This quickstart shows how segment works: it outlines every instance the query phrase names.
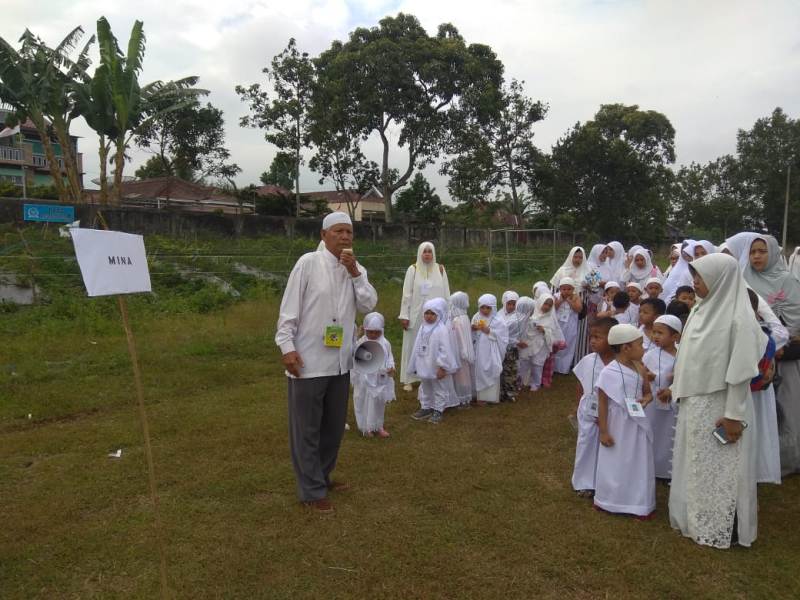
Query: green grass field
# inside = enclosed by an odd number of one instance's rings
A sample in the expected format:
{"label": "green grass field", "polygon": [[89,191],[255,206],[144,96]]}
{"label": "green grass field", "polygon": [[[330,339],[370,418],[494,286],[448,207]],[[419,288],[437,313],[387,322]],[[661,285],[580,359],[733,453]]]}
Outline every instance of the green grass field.
{"label": "green grass field", "polygon": [[[364,439],[351,431],[345,436],[336,477],[352,484],[353,490],[335,495],[336,515],[322,518],[297,505],[287,443],[285,381],[273,339],[279,297],[273,285],[243,285],[243,298],[235,303],[166,275],[154,277],[156,295],[131,299],[131,315],[141,358],[164,525],[170,591],[177,598],[800,598],[800,501],[800,477],[759,489],[759,539],[752,548],[717,551],[697,546],[670,529],[666,508],[668,488],[659,484],[657,518],[647,523],[598,513],[570,490],[575,436],[565,417],[575,407],[572,378],[559,378],[551,390],[522,398],[518,403],[449,413],[440,427],[410,420],[416,399],[404,393],[386,409],[390,440]],[[124,335],[113,300],[83,298],[74,266],[55,260],[36,263],[47,299],[42,306],[0,312],[0,598],[158,598],[158,564],[142,441]],[[399,283],[375,265],[376,281],[397,357],[400,330],[391,318],[398,311]],[[453,268],[453,289],[501,293],[505,285]],[[35,250],[45,257],[69,252],[69,243],[43,241]],[[528,290],[535,276],[515,276],[515,288]],[[119,460],[106,456],[121,447]]]}

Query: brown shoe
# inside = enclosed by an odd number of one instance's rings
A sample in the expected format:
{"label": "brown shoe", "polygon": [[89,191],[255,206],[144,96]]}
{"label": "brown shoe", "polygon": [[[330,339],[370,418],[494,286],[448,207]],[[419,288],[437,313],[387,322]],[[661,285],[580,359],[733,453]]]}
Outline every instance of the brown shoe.
{"label": "brown shoe", "polygon": [[351,490],[351,485],[345,482],[335,481],[331,481],[328,486],[328,490],[332,492],[341,492]]}
{"label": "brown shoe", "polygon": [[314,510],[319,513],[324,514],[330,514],[334,512],[334,507],[332,503],[326,498],[316,499],[318,500],[307,501],[302,503],[304,506]]}

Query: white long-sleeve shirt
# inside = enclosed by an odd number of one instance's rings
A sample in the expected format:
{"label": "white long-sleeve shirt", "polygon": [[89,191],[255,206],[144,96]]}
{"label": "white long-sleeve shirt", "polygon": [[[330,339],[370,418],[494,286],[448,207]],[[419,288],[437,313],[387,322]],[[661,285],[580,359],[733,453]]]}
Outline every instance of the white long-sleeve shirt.
{"label": "white long-sleeve shirt", "polygon": [[[371,312],[377,303],[377,292],[368,280],[367,272],[362,265],[358,264],[359,277],[352,277],[336,257],[324,247],[315,252],[307,253],[299,258],[289,277],[281,304],[275,340],[283,354],[294,351],[298,352],[304,364],[299,378],[331,376],[347,373],[352,367],[356,312],[365,313]],[[343,328],[342,348],[325,347],[324,340],[326,326],[338,325]]]}

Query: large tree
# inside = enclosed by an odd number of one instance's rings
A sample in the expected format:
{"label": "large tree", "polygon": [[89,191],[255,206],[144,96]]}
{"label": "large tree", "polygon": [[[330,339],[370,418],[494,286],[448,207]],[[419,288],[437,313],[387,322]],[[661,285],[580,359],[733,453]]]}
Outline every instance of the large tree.
{"label": "large tree", "polygon": [[265,186],[270,184],[280,186],[290,190],[293,186],[296,167],[295,155],[291,153],[281,151],[276,154],[271,163],[268,170],[263,172],[260,176],[260,180]]}
{"label": "large tree", "polygon": [[395,212],[408,218],[412,218],[421,222],[437,224],[442,221],[443,209],[441,199],[421,172],[417,172],[409,185],[396,195]]}
{"label": "large tree", "polygon": [[230,154],[225,144],[224,120],[222,111],[209,103],[203,106],[197,101],[192,101],[175,110],[169,110],[171,99],[167,98],[155,101],[153,108],[159,116],[148,121],[138,129],[134,141],[137,146],[153,154],[144,172],[159,172],[164,175],[175,176],[192,181],[201,181],[205,178],[217,175],[221,166],[229,162]]}
{"label": "large tree", "polygon": [[642,111],[635,105],[603,104],[593,120],[577,124],[554,146],[551,160],[553,175],[552,197],[558,199],[561,211],[569,214],[577,227],[606,239],[619,236],[629,240],[656,241],[661,238],[666,220],[671,172],[666,166],[674,162],[674,129],[665,115],[655,111]]}
{"label": "large tree", "polygon": [[311,87],[315,78],[314,67],[308,53],[298,51],[295,39],[291,38],[286,48],[272,59],[270,67],[265,67],[262,71],[271,83],[274,91],[274,95],[260,84],[256,83],[246,87],[237,84],[235,89],[240,98],[249,105],[250,114],[239,119],[241,126],[261,129],[265,130],[265,139],[279,148],[282,152],[291,153],[294,158],[294,187],[296,203],[300,207],[299,169],[303,163],[302,150],[309,145],[309,127],[308,116]]}
{"label": "large tree", "polygon": [[[380,186],[386,205],[386,220],[391,221],[392,195],[409,181],[415,171],[436,160],[443,153],[448,136],[466,110],[488,115],[497,111],[503,72],[502,64],[488,46],[477,44],[469,45],[451,24],[440,25],[436,36],[429,36],[415,16],[400,13],[395,17],[385,17],[376,27],[354,29],[346,42],[336,41],[315,60],[317,78],[313,93],[312,120],[326,123],[325,129],[334,132],[353,132],[364,140],[375,134],[381,142],[380,171]],[[398,177],[393,179],[389,156],[395,139],[405,155]]]}
{"label": "large tree", "polygon": [[781,108],[776,108],[771,115],[757,120],[750,130],[739,130],[737,137],[737,148],[741,182],[745,186],[753,201],[760,205],[762,217],[769,230],[780,236],[783,226],[785,198],[787,182],[787,173],[791,165],[789,220],[789,239],[800,240],[800,204],[797,200],[800,194],[800,120],[791,119]]}
{"label": "large tree", "polygon": [[536,179],[534,172],[538,152],[533,143],[533,125],[545,117],[548,107],[541,102],[532,100],[524,94],[523,83],[513,79],[503,91],[498,114],[493,118],[483,118],[479,115],[466,113],[461,118],[461,126],[454,127],[450,152],[458,156],[442,165],[442,173],[450,176],[450,193],[456,199],[466,201],[486,201],[492,193],[502,189],[507,191],[511,212],[521,220],[526,208],[524,200],[531,195],[523,195],[523,185]]}

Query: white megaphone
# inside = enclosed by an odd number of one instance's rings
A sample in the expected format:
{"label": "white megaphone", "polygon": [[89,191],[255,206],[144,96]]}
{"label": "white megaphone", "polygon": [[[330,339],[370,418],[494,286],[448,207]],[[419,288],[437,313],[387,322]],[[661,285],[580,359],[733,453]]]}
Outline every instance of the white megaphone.
{"label": "white megaphone", "polygon": [[385,359],[385,353],[383,348],[380,343],[370,340],[365,340],[356,346],[354,353],[354,369],[364,374],[371,374],[376,372],[384,365]]}

